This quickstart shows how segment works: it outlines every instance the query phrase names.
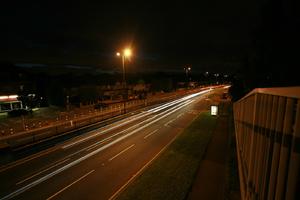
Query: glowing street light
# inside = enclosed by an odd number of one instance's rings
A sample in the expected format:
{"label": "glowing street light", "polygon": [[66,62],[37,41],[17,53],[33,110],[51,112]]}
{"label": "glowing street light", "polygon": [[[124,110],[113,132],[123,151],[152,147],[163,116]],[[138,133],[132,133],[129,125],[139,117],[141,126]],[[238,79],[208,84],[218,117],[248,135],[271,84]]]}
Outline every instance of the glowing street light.
{"label": "glowing street light", "polygon": [[[128,90],[126,86],[125,71],[125,62],[126,58],[129,59],[132,54],[132,53],[131,49],[127,48],[125,48],[122,53],[118,52],[117,51],[116,56],[121,57],[122,57],[122,61],[123,75],[123,81],[124,87],[126,90],[126,94],[125,98],[127,101],[128,97]],[[126,101],[124,101],[124,113],[126,113]]]}
{"label": "glowing street light", "polygon": [[188,78],[188,74],[191,70],[191,67],[184,67],[184,69],[186,74],[187,80]]}
{"label": "glowing street light", "polygon": [[130,57],[131,55],[131,50],[127,48],[124,50],[124,56],[126,57]]}
{"label": "glowing street light", "polygon": [[116,56],[120,57],[121,56],[122,56],[122,60],[123,76],[123,83],[126,87],[125,71],[125,61],[126,57],[127,59],[131,57],[132,53],[131,49],[127,48],[125,49],[124,49],[122,53],[118,52],[117,51]]}

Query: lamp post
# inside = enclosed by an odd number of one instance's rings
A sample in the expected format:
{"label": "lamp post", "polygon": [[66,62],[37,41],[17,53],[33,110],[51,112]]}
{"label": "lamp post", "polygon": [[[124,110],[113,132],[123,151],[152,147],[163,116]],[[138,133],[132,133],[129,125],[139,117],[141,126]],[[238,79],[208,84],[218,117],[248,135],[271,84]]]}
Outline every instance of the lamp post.
{"label": "lamp post", "polygon": [[125,70],[125,62],[126,58],[130,58],[131,54],[131,49],[127,48],[125,48],[122,53],[118,52],[116,54],[119,58],[121,55],[122,59],[122,63],[123,75],[123,83],[126,87],[126,83]]}
{"label": "lamp post", "polygon": [[188,78],[188,76],[191,70],[191,67],[184,67],[184,70],[186,74],[187,80]]}
{"label": "lamp post", "polygon": [[128,91],[126,83],[125,70],[125,62],[126,58],[130,58],[130,57],[132,53],[131,54],[131,49],[127,48],[125,48],[122,53],[118,52],[117,51],[116,56],[121,57],[122,57],[122,61],[123,77],[123,85],[126,90],[125,100],[126,99],[124,102],[124,113],[126,113],[126,102],[125,102],[128,98]]}
{"label": "lamp post", "polygon": [[191,67],[184,67],[184,70],[186,74],[187,82],[189,82],[190,78],[189,79],[189,74],[191,70]]}

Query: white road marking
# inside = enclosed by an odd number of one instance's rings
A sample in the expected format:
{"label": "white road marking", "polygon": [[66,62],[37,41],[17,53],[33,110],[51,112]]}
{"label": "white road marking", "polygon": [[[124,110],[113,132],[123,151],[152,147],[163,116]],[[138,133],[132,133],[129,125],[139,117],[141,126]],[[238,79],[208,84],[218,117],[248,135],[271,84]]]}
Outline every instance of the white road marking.
{"label": "white road marking", "polygon": [[178,115],[177,114],[177,118],[181,117],[184,113],[182,113]]}
{"label": "white road marking", "polygon": [[91,170],[91,171],[81,177],[67,186],[63,188],[48,198],[46,199],[48,200],[52,199],[56,196],[64,191],[73,185],[89,175],[90,174],[94,172],[96,170]]}
{"label": "white road marking", "polygon": [[141,168],[140,168],[138,172],[137,172],[122,186],[108,199],[111,200],[115,199],[120,192],[130,183],[142,172],[163,152],[177,137],[174,137],[170,142],[159,151],[156,155]]}
{"label": "white road marking", "polygon": [[[68,156],[69,157],[70,157],[77,154],[87,150],[88,149],[89,149],[99,144],[101,144],[108,140],[112,139],[112,138],[121,134],[128,131],[129,130],[137,127],[144,123],[148,122],[149,121],[150,121],[156,117],[165,113],[170,112],[168,111],[176,108],[182,105],[178,105],[174,107],[161,113],[150,118],[137,124],[117,133],[106,138],[91,145],[80,150],[73,153]],[[192,101],[190,100],[185,103]]]}
{"label": "white road marking", "polygon": [[[181,106],[183,103],[181,104],[180,104],[174,107],[159,114],[155,115],[152,117],[139,123],[132,126],[124,130],[117,133],[106,138],[105,139],[98,142],[85,148],[84,149],[84,150],[88,151],[89,150],[95,146],[104,142],[105,141],[109,140],[116,136],[128,131],[128,130],[138,127],[142,124],[152,120],[153,119],[158,116],[166,113],[173,109],[177,109],[176,108]],[[72,154],[73,155],[83,151],[83,149],[81,150],[79,150],[79,151]],[[191,100],[187,101],[185,103],[189,103]]]}
{"label": "white road marking", "polygon": [[144,137],[145,140],[147,138],[158,131],[158,129],[157,129],[153,131]]}
{"label": "white road marking", "polygon": [[[19,160],[19,161],[13,163],[13,164],[5,166],[0,168],[0,172],[1,172],[14,167],[25,163],[31,160],[35,159],[44,155],[45,154],[51,153],[53,151],[58,150],[55,148],[53,149],[51,149],[51,151],[42,152],[41,154],[37,154],[36,156]],[[134,117],[138,117],[136,116],[144,114],[146,113],[151,110],[151,109],[147,111],[143,111],[135,116],[131,116]],[[210,88],[200,92],[205,93],[206,93],[211,91],[212,89]],[[68,144],[63,146],[66,148],[67,148],[74,145],[76,144],[71,144],[69,147]],[[163,106],[167,105],[165,104],[162,105],[152,109],[156,109],[162,106]],[[77,136],[72,139],[77,139],[81,137],[82,136]],[[116,123],[110,125],[102,127],[103,128],[111,126],[112,126]],[[82,128],[78,128],[78,130],[84,129]],[[90,132],[91,133],[95,132],[95,130]],[[125,120],[121,120],[120,122],[124,121]],[[126,121],[128,119],[127,117]],[[129,118],[131,118],[130,116]],[[88,131],[87,133],[89,133]]]}
{"label": "white road marking", "polygon": [[171,106],[178,103],[181,103],[187,100],[202,94],[208,92],[209,92],[209,90],[205,90],[194,94],[189,95],[178,100],[177,100],[167,103],[164,104],[155,108],[148,110],[147,113],[142,113],[138,114],[131,119],[129,121],[128,118],[119,124],[116,125],[108,128],[100,132],[81,139],[77,140],[73,142],[63,146],[62,148],[65,149],[69,148],[75,145],[83,142],[87,140],[98,136],[110,131],[119,127],[127,124],[133,121],[135,121],[141,118],[149,115],[152,113],[154,113]]}
{"label": "white road marking", "polygon": [[49,170],[69,160],[71,158],[66,158],[68,159],[65,159],[45,169],[32,175],[33,176],[30,176],[16,183],[16,185],[22,184],[24,182],[28,180],[32,179],[32,178],[37,176],[44,172]]}
{"label": "white road marking", "polygon": [[132,145],[123,150],[108,160],[111,161],[117,157],[131,148],[136,144],[132,144]]}
{"label": "white road marking", "polygon": [[[80,143],[85,142],[85,141],[98,136],[101,135],[105,134],[105,133],[110,131],[127,124],[133,121],[135,121],[139,119],[148,115],[150,114],[148,113],[141,113],[139,114],[133,118],[129,120],[127,119],[123,122],[114,126],[108,127],[110,128],[105,127],[106,129],[97,133],[81,139],[79,139],[73,142],[66,145],[62,146],[63,149],[66,149],[71,147],[75,145]],[[104,128],[103,126],[100,130]]]}
{"label": "white road marking", "polygon": [[[174,108],[170,109],[171,111],[168,110],[164,112],[163,113],[167,113],[162,116],[144,125],[125,135],[118,138],[110,143],[109,143],[90,153],[68,164],[37,180],[23,187],[18,189],[11,193],[5,196],[0,199],[1,200],[9,199],[14,197],[43,182],[69,168],[78,164],[92,156],[123,140],[128,137],[145,128],[168,116],[185,106],[186,106],[193,102],[195,100],[189,100],[183,104]],[[151,119],[155,118],[157,116],[152,117]],[[161,113],[156,116],[161,115],[162,113]]]}
{"label": "white road marking", "polygon": [[98,147],[98,145],[100,145],[107,141],[109,141],[113,139],[111,138],[107,138],[103,140],[93,144],[93,145],[88,146],[88,148],[84,150],[87,151],[88,151],[96,147]]}
{"label": "white road marking", "polygon": [[165,127],[170,126],[168,125],[174,121],[174,120],[175,119],[171,120],[164,124]]}
{"label": "white road marking", "polygon": [[48,151],[44,151],[40,153],[38,153],[31,157],[27,158],[21,159],[15,162],[10,165],[10,164],[0,169],[0,173],[4,171],[17,166],[25,163],[29,161],[33,160],[42,156],[49,153],[53,152],[57,150],[57,148],[53,148],[53,149],[48,150],[50,151],[46,150]]}

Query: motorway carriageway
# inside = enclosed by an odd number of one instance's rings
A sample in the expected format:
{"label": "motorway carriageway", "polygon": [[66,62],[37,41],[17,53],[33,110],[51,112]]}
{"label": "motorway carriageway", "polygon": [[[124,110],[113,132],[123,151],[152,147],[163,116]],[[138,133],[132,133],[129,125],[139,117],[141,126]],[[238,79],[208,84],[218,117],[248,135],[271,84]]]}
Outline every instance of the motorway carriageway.
{"label": "motorway carriageway", "polygon": [[202,111],[207,107],[205,99],[206,94],[223,90],[221,89],[206,89],[170,102],[148,109],[119,121],[84,134],[44,151],[26,158],[0,169],[0,200],[9,199],[113,199],[163,151],[190,122]]}

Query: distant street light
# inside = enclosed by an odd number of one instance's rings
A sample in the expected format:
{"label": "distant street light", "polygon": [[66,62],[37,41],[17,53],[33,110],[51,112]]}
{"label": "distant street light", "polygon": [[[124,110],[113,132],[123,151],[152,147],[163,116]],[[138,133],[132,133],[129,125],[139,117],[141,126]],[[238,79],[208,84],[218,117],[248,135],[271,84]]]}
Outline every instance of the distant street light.
{"label": "distant street light", "polygon": [[118,52],[117,51],[116,56],[120,57],[121,56],[122,56],[122,60],[123,76],[123,84],[126,86],[125,70],[125,62],[126,58],[130,58],[132,54],[131,49],[127,48],[125,49],[124,49],[122,53]]}
{"label": "distant street light", "polygon": [[184,70],[186,74],[187,80],[188,82],[189,80],[189,74],[191,71],[191,67],[184,67]]}

